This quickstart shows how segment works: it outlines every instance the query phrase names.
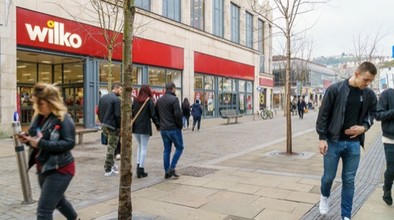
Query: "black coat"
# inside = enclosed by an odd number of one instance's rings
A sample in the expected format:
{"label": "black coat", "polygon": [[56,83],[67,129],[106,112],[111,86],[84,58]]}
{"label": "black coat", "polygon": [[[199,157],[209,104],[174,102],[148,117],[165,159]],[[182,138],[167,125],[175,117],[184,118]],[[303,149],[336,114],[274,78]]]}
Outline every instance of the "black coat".
{"label": "black coat", "polygon": [[[35,164],[35,156],[38,155],[37,160],[41,165],[41,173],[49,171],[54,170],[67,165],[74,161],[74,159],[71,153],[71,149],[73,149],[75,145],[75,128],[74,123],[72,119],[69,114],[66,114],[64,120],[62,121],[52,114],[50,114],[45,120],[44,122],[40,123],[43,119],[43,115],[39,115],[34,118],[28,131],[29,136],[37,136],[37,130],[39,127],[43,136],[38,143],[37,149],[33,148],[29,149],[30,156],[29,157],[29,169]],[[59,136],[58,140],[50,140],[51,133],[54,129],[56,124],[60,126],[59,132]]]}
{"label": "black coat", "polygon": [[120,130],[121,122],[121,100],[115,93],[111,92],[100,98],[98,108],[98,117],[103,127],[106,127],[112,130],[116,131]]}
{"label": "black coat", "polygon": [[[319,140],[326,140],[328,139],[336,141],[340,138],[346,110],[346,105],[350,89],[348,85],[348,79],[333,84],[327,89],[323,99],[322,104],[320,108],[316,124],[316,130],[319,135]],[[363,103],[362,107],[358,121],[358,125],[362,125],[368,128],[372,126],[376,111],[377,99],[375,94],[370,88],[366,88],[362,90]],[[360,134],[361,145],[363,146],[365,137],[363,133],[361,136]]]}
{"label": "black coat", "polygon": [[160,126],[160,130],[171,130],[182,129],[182,112],[180,106],[179,100],[174,93],[170,92],[172,91],[167,91],[164,95],[157,100],[156,104],[156,108]]}
{"label": "black coat", "polygon": [[[133,133],[140,134],[147,134],[152,135],[152,132],[151,119],[155,125],[158,130],[159,128],[159,124],[158,119],[156,115],[154,103],[153,103],[152,99],[150,99],[143,108],[138,116],[135,120],[133,124]],[[133,119],[140,109],[144,103],[134,102],[132,106],[132,113]]]}
{"label": "black coat", "polygon": [[377,108],[376,120],[381,121],[382,121],[381,125],[383,133],[383,136],[392,139],[394,139],[394,89],[389,88],[384,91],[380,94],[380,96]]}

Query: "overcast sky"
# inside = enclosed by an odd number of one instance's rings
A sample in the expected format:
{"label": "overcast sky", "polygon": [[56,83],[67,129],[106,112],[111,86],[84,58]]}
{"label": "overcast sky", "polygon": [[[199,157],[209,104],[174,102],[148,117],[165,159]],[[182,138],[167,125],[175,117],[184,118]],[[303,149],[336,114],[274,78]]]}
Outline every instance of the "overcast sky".
{"label": "overcast sky", "polygon": [[[375,37],[378,31],[380,31],[380,36],[384,36],[378,46],[379,51],[387,56],[392,56],[392,47],[394,44],[394,0],[331,0],[329,4],[323,5],[319,5],[316,10],[298,18],[298,22],[306,22],[311,24],[316,20],[316,24],[306,33],[313,41],[313,48],[312,57],[338,55],[343,53],[353,52],[352,47],[353,40],[361,33],[363,37],[369,35],[371,39]],[[303,27],[303,25],[298,25],[298,27]]]}

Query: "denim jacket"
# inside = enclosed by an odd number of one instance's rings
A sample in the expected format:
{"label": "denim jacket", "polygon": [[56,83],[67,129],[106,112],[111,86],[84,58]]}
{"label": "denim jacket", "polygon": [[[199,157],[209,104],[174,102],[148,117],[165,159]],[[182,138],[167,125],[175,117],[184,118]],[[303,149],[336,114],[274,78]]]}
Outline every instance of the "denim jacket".
{"label": "denim jacket", "polygon": [[[44,173],[48,171],[52,171],[69,164],[74,161],[74,159],[71,153],[71,149],[73,149],[75,145],[75,128],[74,123],[72,119],[69,114],[66,114],[63,121],[60,121],[54,114],[50,114],[45,120],[42,115],[35,117],[32,122],[28,132],[30,136],[36,136],[39,129],[43,136],[38,143],[37,148],[29,148],[29,169],[36,163],[36,159],[40,163],[41,167],[41,173]],[[59,137],[55,140],[51,140],[51,134],[54,129],[56,125],[60,126],[59,133]],[[44,120],[43,122],[40,121]]]}

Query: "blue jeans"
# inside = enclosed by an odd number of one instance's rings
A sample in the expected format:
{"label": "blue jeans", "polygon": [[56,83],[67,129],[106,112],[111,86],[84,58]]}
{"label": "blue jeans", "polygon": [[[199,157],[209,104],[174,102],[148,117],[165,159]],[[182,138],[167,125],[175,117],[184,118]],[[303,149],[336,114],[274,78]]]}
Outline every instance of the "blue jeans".
{"label": "blue jeans", "polygon": [[183,128],[188,128],[189,126],[189,117],[191,116],[185,117],[187,116],[183,116],[182,119]]}
{"label": "blue jeans", "polygon": [[[174,130],[162,130],[160,131],[164,146],[163,159],[164,169],[166,173],[167,173],[169,169],[175,169],[175,168],[180,157],[183,151],[184,147],[182,133],[181,129],[178,129]],[[172,148],[173,143],[176,149],[171,162],[170,161],[171,152]]]}
{"label": "blue jeans", "polygon": [[384,143],[385,154],[386,160],[386,169],[384,175],[384,181],[383,190],[386,191],[391,191],[394,179],[394,144],[392,144]]}
{"label": "blue jeans", "polygon": [[139,167],[144,168],[145,159],[147,154],[148,143],[149,141],[150,135],[148,134],[134,134],[134,138],[135,137],[138,144],[137,153],[137,158],[136,160],[139,165]]}
{"label": "blue jeans", "polygon": [[68,200],[63,196],[73,176],[68,174],[64,174],[56,172],[52,172],[48,174],[38,174],[38,178],[39,184],[41,188],[41,194],[38,202],[37,213],[37,220],[53,220],[53,213],[55,209],[58,209],[60,213],[64,215],[68,220],[74,220],[77,218],[77,214],[72,206]]}
{"label": "blue jeans", "polygon": [[354,192],[355,189],[354,182],[360,159],[360,141],[327,141],[328,145],[328,150],[324,157],[324,172],[321,181],[321,194],[326,197],[329,197],[334,178],[335,178],[340,157],[342,160],[342,181],[341,204],[341,213],[342,217],[346,217],[350,218],[351,216]]}

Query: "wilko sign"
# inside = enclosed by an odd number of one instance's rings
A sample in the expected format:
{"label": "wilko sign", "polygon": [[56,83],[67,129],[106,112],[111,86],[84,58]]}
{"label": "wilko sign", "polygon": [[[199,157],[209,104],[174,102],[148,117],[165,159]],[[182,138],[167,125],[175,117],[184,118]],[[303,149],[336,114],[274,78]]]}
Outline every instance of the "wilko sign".
{"label": "wilko sign", "polygon": [[46,42],[50,44],[60,45],[63,46],[75,48],[80,48],[82,44],[82,40],[80,36],[76,33],[64,32],[64,24],[51,20],[47,20],[47,27],[42,28],[39,26],[34,26],[34,29],[31,24],[25,24],[27,32],[28,32],[30,40],[33,41]]}
{"label": "wilko sign", "polygon": [[[103,36],[103,32],[102,28],[89,25],[25,9],[17,7],[17,44],[18,46],[49,50],[95,57],[104,58],[108,56],[107,44]],[[184,69],[184,53],[183,48],[173,46],[145,39],[134,37],[133,42],[134,47],[132,51],[133,55],[133,62],[142,64],[179,69]],[[122,60],[122,41],[123,35],[119,34],[114,45],[113,60]],[[110,31],[107,33],[111,34],[114,33]]]}
{"label": "wilko sign", "polygon": [[[101,28],[49,15],[17,7],[17,42],[18,46],[26,46],[35,48],[52,50],[76,54],[86,55],[96,57],[104,58],[108,56],[108,52],[106,48],[107,43],[105,43]],[[122,60],[122,35],[119,35],[116,41],[114,49],[113,59],[118,60]]]}

